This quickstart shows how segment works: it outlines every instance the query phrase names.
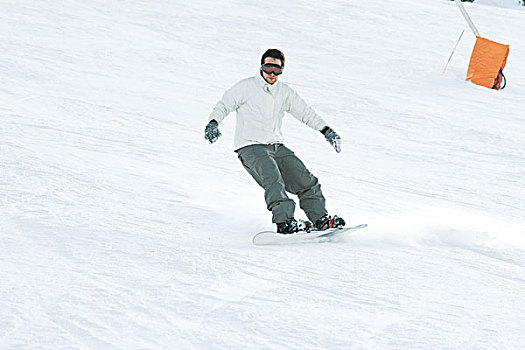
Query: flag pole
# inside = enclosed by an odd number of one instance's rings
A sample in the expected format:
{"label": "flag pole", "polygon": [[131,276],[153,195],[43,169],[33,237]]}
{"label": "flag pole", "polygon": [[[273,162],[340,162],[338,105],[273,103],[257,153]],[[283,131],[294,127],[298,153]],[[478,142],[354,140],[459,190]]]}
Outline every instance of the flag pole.
{"label": "flag pole", "polygon": [[463,5],[462,6],[461,0],[455,0],[455,2],[459,8],[461,12],[468,24],[470,28],[476,37],[480,37],[480,34],[478,30],[471,19]]}

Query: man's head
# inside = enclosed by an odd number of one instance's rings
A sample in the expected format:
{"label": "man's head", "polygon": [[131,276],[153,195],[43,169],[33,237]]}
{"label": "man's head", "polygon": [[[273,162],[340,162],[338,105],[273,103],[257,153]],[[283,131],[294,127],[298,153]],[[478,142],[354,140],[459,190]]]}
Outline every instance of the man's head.
{"label": "man's head", "polygon": [[265,81],[270,84],[274,84],[278,79],[278,75],[281,74],[285,64],[285,59],[284,55],[280,50],[276,49],[268,49],[263,55],[261,59],[261,73]]}

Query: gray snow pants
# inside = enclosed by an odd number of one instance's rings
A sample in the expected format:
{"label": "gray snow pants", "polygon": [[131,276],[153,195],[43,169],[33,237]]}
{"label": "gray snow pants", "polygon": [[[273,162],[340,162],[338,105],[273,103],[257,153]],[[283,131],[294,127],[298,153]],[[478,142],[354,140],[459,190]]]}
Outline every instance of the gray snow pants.
{"label": "gray snow pants", "polygon": [[274,223],[282,223],[294,216],[295,202],[287,196],[286,191],[298,196],[300,206],[313,223],[322,216],[327,214],[325,207],[325,199],[322,193],[320,184],[317,178],[311,174],[300,159],[289,149],[282,144],[266,145],[257,144],[247,146],[237,150],[238,157],[247,171],[265,191],[265,199],[268,210],[272,212]]}

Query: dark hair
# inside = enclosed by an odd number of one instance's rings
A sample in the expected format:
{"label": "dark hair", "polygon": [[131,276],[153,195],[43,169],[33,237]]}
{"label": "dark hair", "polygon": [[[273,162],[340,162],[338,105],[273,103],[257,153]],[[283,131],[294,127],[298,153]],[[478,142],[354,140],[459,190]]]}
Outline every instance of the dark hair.
{"label": "dark hair", "polygon": [[285,65],[285,57],[283,53],[279,50],[277,49],[268,49],[263,55],[261,59],[261,65],[264,64],[265,58],[269,57],[281,60],[282,65],[283,69]]}

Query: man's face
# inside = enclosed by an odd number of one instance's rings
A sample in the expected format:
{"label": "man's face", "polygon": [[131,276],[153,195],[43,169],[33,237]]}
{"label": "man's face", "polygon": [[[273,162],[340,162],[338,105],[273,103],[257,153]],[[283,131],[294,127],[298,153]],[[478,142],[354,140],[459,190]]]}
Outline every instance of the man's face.
{"label": "man's face", "polygon": [[[278,75],[272,74],[267,74],[266,72],[262,71],[261,70],[263,78],[266,82],[270,84],[274,84],[278,79]],[[264,64],[276,64],[282,66],[282,63],[280,59],[278,59],[271,57],[266,57],[264,60]]]}

